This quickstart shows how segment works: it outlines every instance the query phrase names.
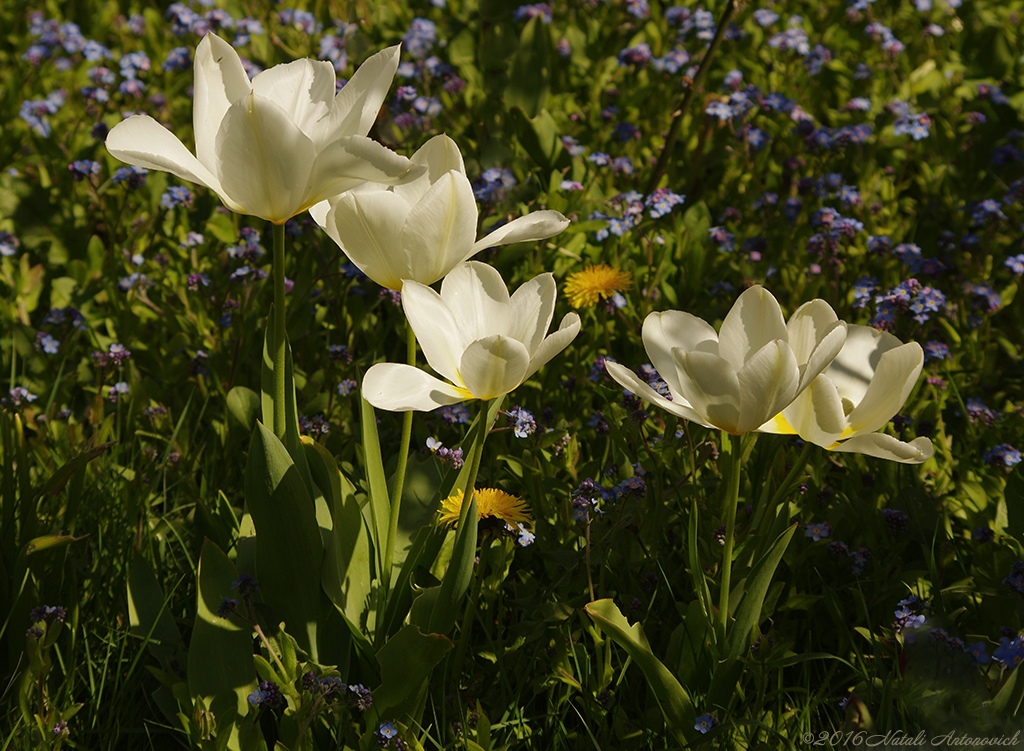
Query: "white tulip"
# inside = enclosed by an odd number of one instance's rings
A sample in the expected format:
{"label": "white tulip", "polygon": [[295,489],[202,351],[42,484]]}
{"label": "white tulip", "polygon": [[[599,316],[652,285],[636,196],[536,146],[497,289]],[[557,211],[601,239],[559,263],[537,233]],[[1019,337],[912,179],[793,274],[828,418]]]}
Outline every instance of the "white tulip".
{"label": "white tulip", "polygon": [[919,437],[908,444],[878,431],[900,410],[917,382],[924,360],[921,346],[913,342],[905,344],[891,334],[867,326],[849,325],[844,347],[825,371],[789,406],[762,427],[763,431],[799,435],[803,439],[833,451],[859,453],[905,463],[922,463],[933,455],[934,449],[929,438]]}
{"label": "white tulip", "polygon": [[618,383],[654,404],[685,419],[736,435],[756,430],[785,408],[824,370],[844,345],[846,326],[827,303],[819,299],[803,304],[786,323],[776,299],[760,285],[743,291],[724,320],[720,335],[704,320],[679,310],[650,314],[644,321],[642,339],[652,363],[668,387],[672,399],[662,396],[622,364],[606,362],[607,371]]}
{"label": "white tulip", "polygon": [[340,92],[336,93],[335,72],[330,62],[305,59],[275,66],[249,79],[235,50],[217,35],[207,34],[195,50],[193,120],[197,154],[193,155],[177,137],[148,115],[134,115],[115,126],[106,137],[107,150],[115,157],[130,164],[166,172],[212,189],[233,212],[258,216],[278,225],[319,202],[366,181],[396,182],[409,171],[410,161],[366,137],[392,82],[398,64],[399,46],[386,49],[366,60]]}
{"label": "white tulip", "polygon": [[374,364],[365,375],[361,393],[372,406],[391,411],[426,411],[474,398],[486,400],[505,395],[517,387],[571,342],[581,329],[577,313],[566,314],[557,331],[547,336],[555,305],[556,287],[552,274],[543,274],[523,284],[511,297],[498,271],[478,261],[460,265],[444,278],[440,294],[426,285],[407,279],[402,289],[402,301],[408,319],[429,365],[449,382],[445,382],[411,365],[391,363]]}
{"label": "white tulip", "polygon": [[478,209],[459,149],[449,136],[439,134],[414,153],[411,162],[422,169],[418,177],[390,187],[368,184],[313,207],[310,214],[362,272],[381,286],[401,291],[403,280],[413,280],[426,285],[433,284],[481,250],[503,244],[546,239],[560,233],[570,222],[558,211],[538,211],[505,224],[481,240],[476,241]]}

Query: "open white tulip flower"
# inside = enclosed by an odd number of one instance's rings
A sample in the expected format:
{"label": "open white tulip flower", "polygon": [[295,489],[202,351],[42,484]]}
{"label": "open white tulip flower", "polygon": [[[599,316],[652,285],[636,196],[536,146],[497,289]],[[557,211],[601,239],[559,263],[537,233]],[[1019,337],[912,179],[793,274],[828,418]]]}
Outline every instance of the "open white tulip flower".
{"label": "open white tulip flower", "polygon": [[410,161],[366,137],[388,92],[399,61],[399,46],[386,49],[367,59],[340,92],[336,92],[335,70],[330,62],[305,59],[277,65],[249,79],[234,48],[211,32],[199,44],[195,52],[193,120],[197,154],[193,155],[176,136],[148,115],[133,115],[114,127],[106,137],[107,150],[115,157],[130,164],[167,172],[213,190],[231,211],[257,216],[279,225],[317,203],[366,181],[396,182],[409,172]]}
{"label": "open white tulip flower", "polygon": [[934,447],[927,437],[919,437],[908,443],[878,431],[900,410],[917,381],[923,366],[924,358],[921,346],[913,342],[904,344],[894,335],[865,326],[849,325],[844,347],[824,372],[789,406],[761,428],[766,432],[797,434],[803,439],[833,451],[859,453],[903,463],[922,463],[933,455]]}
{"label": "open white tulip flower", "polygon": [[425,411],[471,399],[487,400],[505,395],[516,388],[571,342],[581,329],[577,313],[566,314],[557,331],[547,336],[555,305],[556,285],[551,273],[540,275],[520,286],[511,297],[500,274],[491,266],[478,262],[462,263],[444,278],[440,294],[426,285],[407,279],[402,289],[402,301],[408,319],[429,365],[449,382],[441,380],[411,365],[387,363],[373,365],[364,376],[362,395],[372,406],[391,411]]}
{"label": "open white tulip flower", "polygon": [[558,211],[543,210],[515,219],[476,241],[478,209],[459,149],[452,139],[442,134],[431,139],[410,158],[423,172],[389,188],[379,184],[367,184],[313,207],[310,214],[361,271],[381,286],[400,291],[404,279],[429,285],[443,278],[453,269],[483,249],[505,244],[546,239],[560,233],[570,222]]}
{"label": "open white tulip flower", "polygon": [[804,304],[786,322],[775,298],[761,286],[754,286],[742,292],[725,318],[719,334],[704,320],[683,311],[652,312],[644,321],[642,336],[650,360],[670,391],[671,399],[661,395],[629,369],[618,363],[606,362],[606,370],[621,385],[654,404],[682,418],[737,435],[760,429],[768,420],[788,406],[823,371],[844,346],[846,326],[825,301],[817,299]]}

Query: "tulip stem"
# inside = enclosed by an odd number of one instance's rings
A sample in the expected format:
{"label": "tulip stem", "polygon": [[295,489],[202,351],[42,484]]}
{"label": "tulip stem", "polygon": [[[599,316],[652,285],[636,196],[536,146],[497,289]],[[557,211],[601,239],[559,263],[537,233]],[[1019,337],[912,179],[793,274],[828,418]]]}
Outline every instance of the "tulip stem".
{"label": "tulip stem", "polygon": [[273,428],[275,436],[283,441],[285,436],[285,409],[286,399],[285,395],[286,339],[285,312],[285,276],[284,261],[285,231],[284,224],[276,224],[272,225],[273,241],[273,262],[272,266],[274,295],[273,338]]}
{"label": "tulip stem", "polygon": [[730,435],[723,431],[723,444],[727,434],[730,442],[729,459],[726,468],[728,473],[724,504],[725,535],[721,576],[721,590],[719,596],[719,606],[717,630],[718,641],[720,645],[724,644],[728,615],[731,585],[731,571],[735,532],[736,510],[738,505],[742,447],[742,437],[738,435]]}
{"label": "tulip stem", "polygon": [[[405,411],[403,417],[403,421],[394,486],[391,495],[391,500],[388,533],[386,544],[383,577],[385,589],[389,584],[403,491],[411,436],[413,411]],[[407,361],[409,365],[416,366],[416,338],[410,323],[406,318],[405,330],[407,341]]]}
{"label": "tulip stem", "polygon": [[472,438],[469,449],[469,471],[466,477],[466,484],[463,489],[463,498],[458,525],[459,530],[466,523],[478,473],[481,462],[483,444],[487,436],[490,427],[488,417],[490,400],[481,400],[479,422],[476,426],[476,431]]}

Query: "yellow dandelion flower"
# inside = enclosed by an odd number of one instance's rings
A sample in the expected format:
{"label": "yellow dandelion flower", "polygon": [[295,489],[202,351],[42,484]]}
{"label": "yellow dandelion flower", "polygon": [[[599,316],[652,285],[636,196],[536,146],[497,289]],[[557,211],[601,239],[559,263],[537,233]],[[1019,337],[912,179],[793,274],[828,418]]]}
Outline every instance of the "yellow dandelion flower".
{"label": "yellow dandelion flower", "polygon": [[569,276],[564,289],[570,303],[574,308],[591,307],[595,305],[602,299],[606,299],[619,291],[629,289],[632,283],[632,278],[631,274],[604,264],[590,266]]}
{"label": "yellow dandelion flower", "polygon": [[[494,518],[510,524],[521,522],[527,523],[532,521],[528,507],[524,500],[497,489],[490,488],[476,489],[478,520]],[[463,501],[463,494],[462,490],[457,490],[442,502],[440,510],[440,518],[443,523],[455,524],[459,519]]]}

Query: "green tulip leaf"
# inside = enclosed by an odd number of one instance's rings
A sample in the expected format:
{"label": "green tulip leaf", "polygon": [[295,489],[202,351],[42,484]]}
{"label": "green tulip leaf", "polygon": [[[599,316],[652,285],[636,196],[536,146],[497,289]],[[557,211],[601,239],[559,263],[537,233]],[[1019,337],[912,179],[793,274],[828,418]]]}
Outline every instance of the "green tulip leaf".
{"label": "green tulip leaf", "polygon": [[655,695],[667,723],[679,742],[684,743],[696,737],[696,732],[693,728],[693,719],[696,715],[692,701],[684,688],[659,659],[654,655],[639,623],[631,626],[611,599],[602,599],[588,604],[583,608],[602,632],[622,647],[643,672],[648,684]]}
{"label": "green tulip leaf", "polygon": [[289,453],[282,442],[263,424],[257,423],[252,436],[245,472],[246,503],[255,528],[255,566],[262,599],[287,626],[301,648],[317,659],[317,618],[320,608],[320,574],[323,558],[323,543],[313,501]]}
{"label": "green tulip leaf", "polygon": [[238,578],[235,566],[215,544],[206,539],[201,552],[197,573],[198,596],[196,617],[189,647],[187,672],[189,693],[193,699],[199,695],[205,698],[216,717],[237,713],[243,716],[247,711],[247,697],[256,687],[256,672],[254,668],[251,629],[233,616],[222,618],[217,616],[217,611],[224,597],[230,596],[232,583]]}

